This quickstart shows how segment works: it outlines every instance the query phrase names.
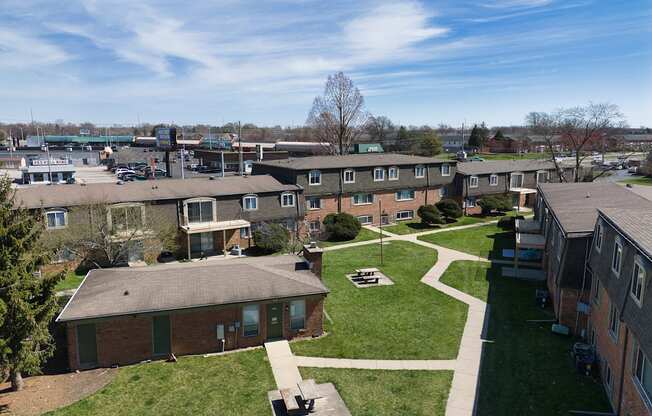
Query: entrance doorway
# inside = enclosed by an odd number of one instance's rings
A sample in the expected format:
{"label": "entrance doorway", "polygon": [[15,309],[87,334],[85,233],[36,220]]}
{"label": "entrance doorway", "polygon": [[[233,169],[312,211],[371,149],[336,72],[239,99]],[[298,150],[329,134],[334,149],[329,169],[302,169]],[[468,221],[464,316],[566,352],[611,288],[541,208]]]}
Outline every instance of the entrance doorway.
{"label": "entrance doorway", "polygon": [[191,257],[200,257],[203,252],[205,256],[206,255],[211,255],[215,254],[214,242],[213,237],[213,232],[207,232],[203,233],[190,234]]}
{"label": "entrance doorway", "polygon": [[77,326],[77,338],[79,361],[80,367],[85,368],[94,367],[97,363],[96,329],[95,324],[82,324]]}
{"label": "entrance doorway", "polygon": [[283,337],[283,303],[276,303],[274,304],[267,304],[267,339],[277,339]]}

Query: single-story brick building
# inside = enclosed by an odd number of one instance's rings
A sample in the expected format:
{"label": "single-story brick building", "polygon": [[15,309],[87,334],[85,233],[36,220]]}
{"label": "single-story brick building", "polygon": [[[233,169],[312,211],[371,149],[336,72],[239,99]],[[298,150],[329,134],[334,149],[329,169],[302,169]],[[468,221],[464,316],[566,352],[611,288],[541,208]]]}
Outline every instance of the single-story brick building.
{"label": "single-story brick building", "polygon": [[259,345],[270,339],[318,336],[323,332],[323,302],[328,290],[320,279],[321,253],[319,249],[306,249],[306,260],[296,256],[276,256],[222,261],[211,264],[204,262],[164,265],[142,268],[120,268],[91,270],[56,320],[66,326],[69,365],[70,369],[80,369],[121,365],[176,355],[211,353]]}

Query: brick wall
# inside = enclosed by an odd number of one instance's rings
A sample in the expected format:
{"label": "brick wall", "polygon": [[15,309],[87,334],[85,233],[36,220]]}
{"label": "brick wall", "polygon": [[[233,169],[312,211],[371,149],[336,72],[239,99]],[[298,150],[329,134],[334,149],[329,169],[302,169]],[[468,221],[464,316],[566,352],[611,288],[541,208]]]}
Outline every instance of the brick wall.
{"label": "brick wall", "polygon": [[[260,302],[259,335],[244,338],[242,330],[230,332],[228,327],[237,321],[242,321],[242,305],[227,307],[219,307],[190,311],[178,311],[170,313],[171,349],[175,355],[201,354],[221,351],[223,345],[217,340],[216,327],[219,323],[225,325],[225,350],[261,345],[267,338],[267,304],[277,302]],[[152,356],[152,315],[138,315],[117,317],[96,322],[96,334],[98,367],[108,367],[115,364],[121,365],[139,362],[147,359],[158,358]],[[287,339],[306,336],[320,336],[323,331],[323,296],[306,297],[306,315],[305,330],[290,330],[289,301],[279,301],[283,306],[283,337]],[[75,323],[68,323],[66,330],[68,349],[69,367],[74,370],[79,368]]]}
{"label": "brick wall", "polygon": [[623,392],[621,404],[621,412],[623,415],[634,416],[652,416],[652,406],[648,407],[645,402],[634,383],[635,383],[633,373],[633,360],[635,359],[636,347],[637,342],[631,332],[628,332],[628,343],[627,356],[625,360],[625,369],[623,383]]}

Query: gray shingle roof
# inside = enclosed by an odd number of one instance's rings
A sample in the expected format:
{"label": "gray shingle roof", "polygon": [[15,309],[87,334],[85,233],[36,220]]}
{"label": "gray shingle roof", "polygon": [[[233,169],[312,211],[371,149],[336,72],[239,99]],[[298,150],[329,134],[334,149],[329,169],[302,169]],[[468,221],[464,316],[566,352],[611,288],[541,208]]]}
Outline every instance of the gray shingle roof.
{"label": "gray shingle roof", "polygon": [[297,265],[305,265],[298,256],[270,256],[257,258],[231,260],[210,265],[203,263],[187,263],[137,268],[123,268],[99,269],[90,271],[79,288],[59,316],[56,321],[70,321],[131,314],[173,310],[312,295],[325,294],[329,291],[317,276]]}
{"label": "gray shingle roof", "polygon": [[457,171],[466,175],[475,175],[497,173],[501,173],[521,171],[530,171],[550,169],[554,169],[554,163],[550,161],[534,160],[491,160],[493,161],[471,162],[462,162],[457,164]]}
{"label": "gray shingle roof", "polygon": [[634,208],[630,209],[604,208],[599,210],[606,218],[616,225],[618,229],[626,235],[650,258],[652,258],[652,207],[638,209]]}
{"label": "gray shingle roof", "polygon": [[211,180],[207,178],[177,179],[170,179],[127,182],[121,185],[114,183],[100,183],[83,185],[79,184],[43,186],[36,186],[16,189],[16,203],[26,208],[40,208],[76,206],[92,203],[113,203],[160,200],[179,199],[207,196],[243,195],[249,193],[262,193],[301,189],[294,185],[285,185],[268,175],[246,176],[248,177],[233,176]]}
{"label": "gray shingle roof", "polygon": [[264,165],[281,167],[294,170],[325,169],[384,166],[399,165],[410,165],[436,163],[449,163],[454,164],[458,162],[436,158],[417,156],[394,153],[374,153],[370,154],[353,154],[337,156],[318,156],[261,162],[257,163]]}
{"label": "gray shingle roof", "polygon": [[540,193],[550,210],[566,233],[585,234],[593,232],[598,214],[598,209],[613,208],[622,209],[643,208],[652,209],[652,202],[638,195],[626,188],[611,182],[595,182],[591,183],[547,183],[539,185]]}

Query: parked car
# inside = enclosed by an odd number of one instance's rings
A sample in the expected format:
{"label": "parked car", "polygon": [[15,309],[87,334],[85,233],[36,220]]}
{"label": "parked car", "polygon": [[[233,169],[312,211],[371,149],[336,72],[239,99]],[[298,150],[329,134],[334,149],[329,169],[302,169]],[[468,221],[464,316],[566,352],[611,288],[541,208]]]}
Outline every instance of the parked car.
{"label": "parked car", "polygon": [[206,166],[202,165],[197,167],[196,171],[200,173],[220,173],[221,171],[221,169],[216,167]]}
{"label": "parked car", "polygon": [[172,252],[168,251],[162,251],[157,258],[158,263],[166,263],[171,262],[176,260],[176,258]]}
{"label": "parked car", "polygon": [[186,169],[189,170],[196,171],[198,167],[198,164],[194,163],[193,163],[186,165]]}
{"label": "parked car", "polygon": [[115,174],[119,176],[123,174],[136,174],[136,171],[133,170],[128,168],[120,168],[115,171]]}
{"label": "parked car", "polygon": [[637,166],[632,166],[628,168],[628,173],[633,174],[638,174],[639,167]]}
{"label": "parked car", "polygon": [[119,179],[123,181],[134,181],[136,178],[137,174],[135,173],[122,173],[118,175],[118,179]]}

